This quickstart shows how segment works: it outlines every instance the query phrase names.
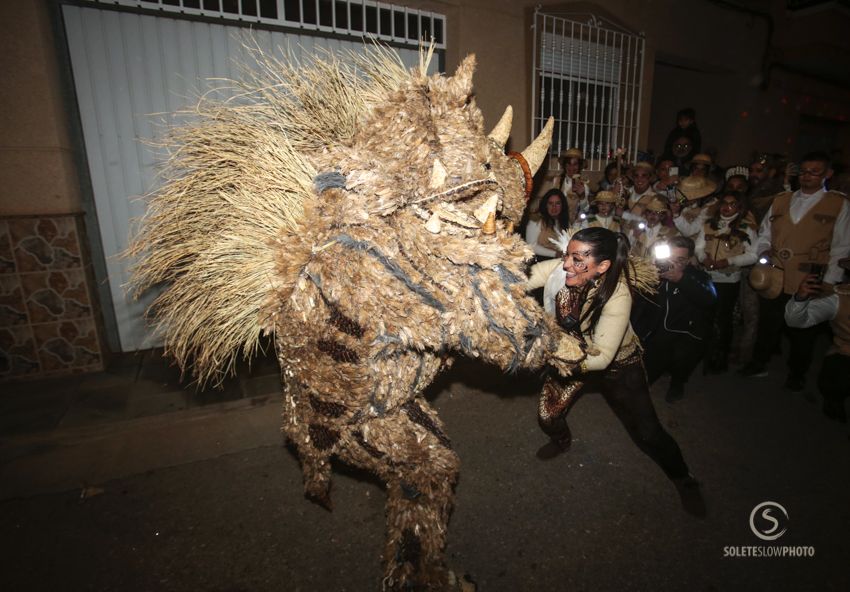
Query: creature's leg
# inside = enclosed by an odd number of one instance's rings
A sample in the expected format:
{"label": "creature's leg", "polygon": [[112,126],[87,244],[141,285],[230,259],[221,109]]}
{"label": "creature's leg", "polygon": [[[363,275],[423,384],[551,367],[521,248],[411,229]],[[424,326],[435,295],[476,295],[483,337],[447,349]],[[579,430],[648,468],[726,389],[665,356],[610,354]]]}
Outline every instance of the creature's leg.
{"label": "creature's leg", "polygon": [[458,474],[459,462],[435,412],[422,399],[413,399],[394,411],[359,426],[344,437],[345,443],[337,454],[341,460],[372,471],[387,483],[387,536],[384,554],[384,588],[390,590],[451,590],[450,575],[443,558],[448,518],[454,496],[453,489]]}

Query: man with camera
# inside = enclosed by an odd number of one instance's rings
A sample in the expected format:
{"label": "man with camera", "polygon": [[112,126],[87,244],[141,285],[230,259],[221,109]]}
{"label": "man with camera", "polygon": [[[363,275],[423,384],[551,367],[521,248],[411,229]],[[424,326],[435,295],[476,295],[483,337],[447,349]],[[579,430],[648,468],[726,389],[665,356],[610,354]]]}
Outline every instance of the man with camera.
{"label": "man with camera", "polygon": [[749,281],[759,294],[759,320],[756,341],[751,362],[741,369],[741,374],[748,377],[762,377],[767,375],[767,363],[780,340],[783,329],[787,329],[790,345],[786,386],[790,391],[799,392],[804,389],[805,377],[812,360],[812,352],[817,333],[816,327],[790,328],[784,322],[785,305],[808,274],[814,274],[821,281],[834,285],[842,279],[843,271],[838,265],[839,258],[850,250],[850,203],[843,194],[825,190],[824,183],[832,174],[829,157],[821,153],[810,153],[803,157],[800,166],[800,187],[799,191],[781,193],[775,197],[762,222],[758,239],[759,265],[753,268]]}
{"label": "man with camera", "polygon": [[665,372],[672,376],[666,396],[668,402],[679,401],[684,395],[686,382],[696,366],[703,357],[711,329],[711,322],[716,295],[708,274],[690,265],[690,261],[694,254],[694,241],[686,237],[676,236],[654,247],[654,257],[661,279],[657,294],[650,300],[643,298],[634,299],[632,323],[645,348],[645,363],[649,384],[653,383]]}
{"label": "man with camera", "polygon": [[[818,387],[823,397],[823,413],[829,418],[843,423],[847,422],[845,400],[850,394],[850,373],[846,370],[850,362],[850,283],[846,282],[833,287],[823,284],[815,274],[809,274],[804,277],[795,294],[786,304],[785,313],[785,320],[789,327],[802,328],[812,327],[829,320],[832,329],[833,337],[833,344],[828,351],[818,377]],[[845,271],[845,280],[850,270],[850,256],[839,260],[839,264]]]}

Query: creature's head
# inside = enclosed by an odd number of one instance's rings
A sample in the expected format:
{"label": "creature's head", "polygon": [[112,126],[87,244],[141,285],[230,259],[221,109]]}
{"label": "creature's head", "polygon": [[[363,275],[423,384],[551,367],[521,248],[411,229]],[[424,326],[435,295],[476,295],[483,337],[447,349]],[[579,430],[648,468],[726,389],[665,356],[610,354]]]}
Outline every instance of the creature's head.
{"label": "creature's head", "polygon": [[341,215],[350,223],[377,215],[388,216],[401,211],[413,211],[433,234],[443,232],[477,234],[490,216],[510,224],[518,223],[525,208],[533,176],[545,158],[550,144],[553,125],[550,121],[535,141],[521,153],[504,154],[512,119],[512,110],[509,106],[489,136],[484,130],[482,115],[472,95],[472,76],[475,65],[475,56],[468,56],[452,77],[413,75],[383,103],[370,111],[349,143],[334,148],[321,156],[320,168],[338,170],[345,178],[347,194]]}

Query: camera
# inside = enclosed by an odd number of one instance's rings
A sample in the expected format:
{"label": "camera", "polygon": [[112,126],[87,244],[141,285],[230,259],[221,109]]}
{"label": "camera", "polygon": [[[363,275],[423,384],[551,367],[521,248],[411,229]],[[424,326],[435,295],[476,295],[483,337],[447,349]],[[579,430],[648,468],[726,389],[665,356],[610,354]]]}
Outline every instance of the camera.
{"label": "camera", "polygon": [[671,252],[670,246],[666,243],[659,243],[654,246],[653,251],[654,264],[660,273],[664,273],[672,268],[672,264],[670,260]]}

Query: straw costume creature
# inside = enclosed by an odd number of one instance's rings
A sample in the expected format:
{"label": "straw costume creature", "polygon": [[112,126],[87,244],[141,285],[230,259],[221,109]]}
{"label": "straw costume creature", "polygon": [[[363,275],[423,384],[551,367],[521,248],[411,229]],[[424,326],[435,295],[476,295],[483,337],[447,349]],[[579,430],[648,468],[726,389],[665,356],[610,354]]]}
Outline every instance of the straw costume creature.
{"label": "straw costume creature", "polygon": [[345,64],[331,55],[302,66],[258,55],[265,67],[245,84],[241,100],[222,103],[200,102],[194,122],[175,130],[164,186],[153,195],[139,235],[129,251],[140,259],[134,270],[135,290],[166,284],[151,312],[163,328],[167,350],[182,368],[191,368],[200,383],[221,381],[239,356],[252,356],[263,334],[273,334],[283,380],[283,432],[298,450],[307,496],[330,508],[331,458],[371,471],[386,484],[388,496],[383,588],[450,590],[460,584],[444,563],[443,552],[459,462],[439,418],[421,394],[456,354],[473,356],[507,371],[549,365],[566,376],[585,358],[582,343],[563,332],[525,292],[525,264],[532,252],[510,228],[523,214],[533,175],[548,151],[553,122],[522,154],[504,155],[512,118],[510,108],[490,135],[485,134],[482,115],[471,96],[475,57],[466,58],[452,77],[426,75],[430,52],[423,53],[419,67],[407,71],[392,51],[375,47]]}

